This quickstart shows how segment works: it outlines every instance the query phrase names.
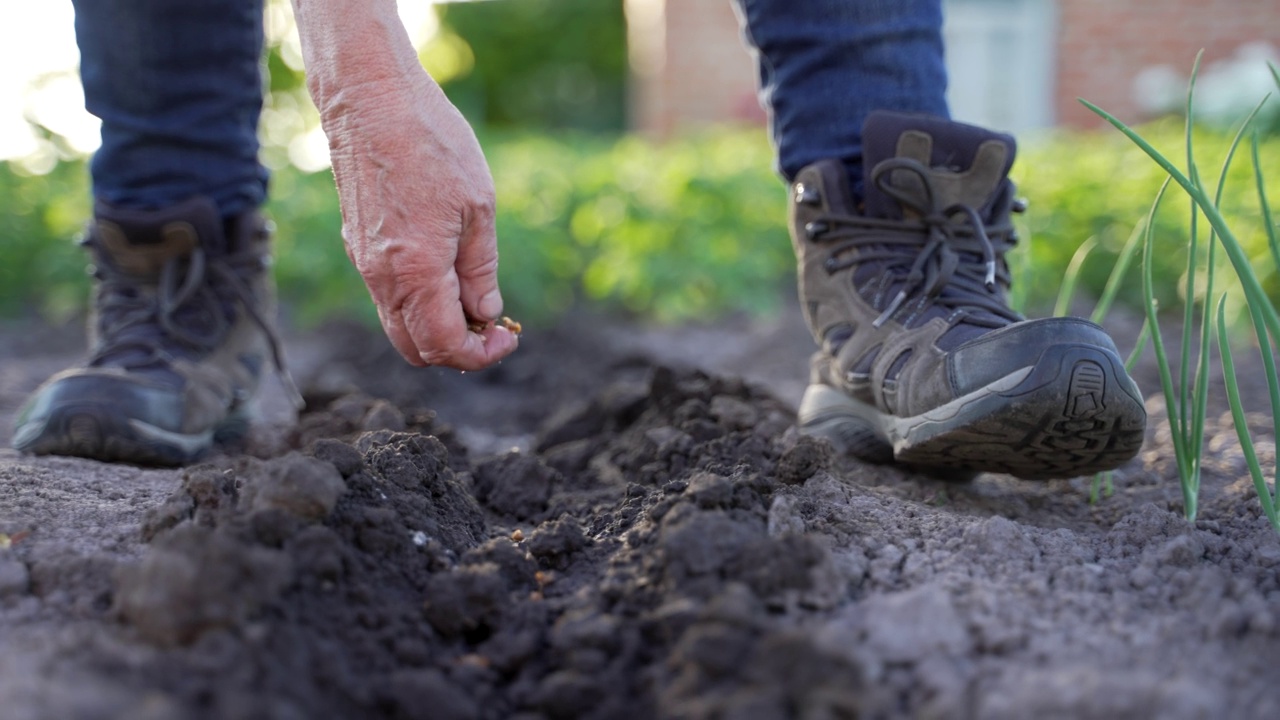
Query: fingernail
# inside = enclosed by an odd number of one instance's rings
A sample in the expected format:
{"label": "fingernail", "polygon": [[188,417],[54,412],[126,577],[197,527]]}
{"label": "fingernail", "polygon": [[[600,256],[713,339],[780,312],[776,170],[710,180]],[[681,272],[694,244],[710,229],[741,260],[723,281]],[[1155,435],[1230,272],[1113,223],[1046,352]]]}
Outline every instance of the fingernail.
{"label": "fingernail", "polygon": [[479,314],[485,319],[492,320],[497,318],[501,315],[503,308],[503,301],[500,293],[496,288],[487,294],[480,300],[478,310]]}

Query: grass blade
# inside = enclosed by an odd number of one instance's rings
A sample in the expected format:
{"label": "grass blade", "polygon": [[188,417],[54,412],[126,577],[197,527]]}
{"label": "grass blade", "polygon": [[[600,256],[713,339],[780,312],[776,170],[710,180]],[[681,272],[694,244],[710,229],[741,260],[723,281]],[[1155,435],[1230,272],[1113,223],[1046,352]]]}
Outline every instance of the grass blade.
{"label": "grass blade", "polygon": [[[1219,208],[1229,168],[1247,129],[1251,126],[1262,109],[1272,96],[1269,92],[1253,109],[1245,118],[1234,136],[1230,144],[1222,166],[1215,195],[1214,206]],[[1254,147],[1256,152],[1256,142]]]}
{"label": "grass blade", "polygon": [[[1264,366],[1264,371],[1267,382],[1272,413],[1273,429],[1273,440],[1280,439],[1280,375],[1277,371],[1276,354],[1272,349],[1271,340],[1267,335],[1265,326],[1257,309],[1249,305],[1250,315],[1259,344]],[[1280,338],[1274,338],[1279,345]]]}
{"label": "grass blade", "polygon": [[1157,307],[1154,296],[1152,261],[1154,218],[1170,184],[1168,177],[1160,188],[1149,213],[1144,242],[1143,290],[1145,301],[1145,309],[1163,392],[1166,402],[1166,412],[1171,428],[1170,433],[1184,498],[1184,514],[1188,520],[1194,520],[1198,497],[1190,492],[1192,488],[1190,481],[1191,475],[1186,438],[1178,410],[1178,396],[1175,392],[1170,368],[1156,311]]}
{"label": "grass blade", "polygon": [[1115,471],[1103,471],[1095,474],[1091,482],[1089,498],[1089,505],[1095,505],[1099,501],[1100,497],[1110,497],[1114,494],[1113,476]]}
{"label": "grass blade", "polygon": [[[1254,176],[1259,198],[1261,212],[1272,256],[1276,266],[1277,273],[1280,273],[1280,240],[1277,236],[1277,230],[1266,194],[1264,175],[1262,171],[1259,155],[1259,137],[1256,130],[1252,136],[1252,157]],[[1276,82],[1280,85],[1280,75]],[[1275,67],[1271,66],[1272,71],[1275,72]]]}
{"label": "grass blade", "polygon": [[[1276,353],[1272,350],[1261,314],[1251,302],[1249,308],[1262,356],[1269,390],[1273,425],[1273,440],[1280,440],[1280,376],[1277,372]],[[1267,199],[1264,178],[1259,157],[1259,136],[1256,128],[1251,139],[1252,158],[1256,185],[1260,201],[1260,207],[1269,246],[1276,265],[1277,273],[1280,273],[1280,242],[1275,221]],[[1280,71],[1274,63],[1267,62],[1278,89],[1280,87]],[[1277,462],[1277,480],[1276,499],[1280,499],[1280,462]],[[1280,334],[1271,337],[1280,346]]]}
{"label": "grass blade", "polygon": [[[1188,416],[1193,404],[1191,400],[1192,393],[1190,351],[1192,344],[1191,340],[1194,326],[1196,301],[1195,283],[1198,266],[1198,223],[1199,211],[1193,202],[1190,208],[1190,230],[1187,254],[1186,278],[1180,348],[1179,383],[1178,387],[1179,399],[1177,408],[1184,431],[1189,431],[1193,426],[1193,421]],[[1184,439],[1190,443],[1190,437]]]}
{"label": "grass blade", "polygon": [[1132,374],[1144,351],[1146,346],[1150,340],[1152,332],[1151,329],[1152,325],[1149,318],[1144,317],[1144,321],[1133,349],[1125,362],[1125,366],[1126,372]]}
{"label": "grass blade", "polygon": [[[1022,282],[1012,282],[1008,292],[1008,301],[1011,308],[1019,312],[1023,312],[1026,306],[1028,293],[1028,282],[1024,279],[1032,277],[1029,245],[1024,241],[1020,241],[1006,256],[1010,264],[1011,274],[1013,278],[1024,278]],[[1025,226],[1030,222],[1026,214],[1034,211],[1028,208],[1027,213],[1020,214],[1013,220],[1019,237],[1030,237],[1031,233]]]}
{"label": "grass blade", "polygon": [[[1221,355],[1228,400],[1240,445],[1252,478],[1264,513],[1275,529],[1280,533],[1280,516],[1277,515],[1276,499],[1263,474],[1248,429],[1247,421],[1241,401],[1232,352],[1228,341],[1225,320],[1225,293],[1219,299],[1217,309],[1218,326],[1217,330],[1219,350]],[[1275,389],[1274,374],[1269,380],[1273,389]],[[1261,326],[1257,328],[1265,333],[1265,328]],[[1269,347],[1269,343],[1264,343],[1264,348]],[[1264,356],[1268,353],[1264,350]]]}
{"label": "grass blade", "polygon": [[[1195,311],[1195,290],[1199,250],[1198,223],[1199,211],[1193,202],[1190,208],[1190,233],[1188,246],[1185,296],[1181,334],[1179,376],[1179,402],[1177,407],[1184,430],[1189,430],[1195,426],[1188,413],[1193,406],[1191,399],[1192,394],[1190,353]],[[1196,56],[1188,83],[1185,105],[1184,128],[1185,153],[1189,180],[1199,188],[1201,183],[1195,158],[1193,144],[1194,91],[1204,53],[1202,48]]]}
{"label": "grass blade", "polygon": [[1098,244],[1098,236],[1091,236],[1082,243],[1074,254],[1065,272],[1062,285],[1053,309],[1053,317],[1061,317],[1067,315],[1070,309],[1070,304],[1081,273],[1083,264],[1087,257]]}
{"label": "grass blade", "polygon": [[[1198,497],[1200,473],[1208,393],[1208,374],[1210,363],[1210,354],[1212,325],[1209,307],[1209,299],[1214,291],[1214,281],[1216,270],[1216,252],[1217,246],[1211,233],[1207,256],[1205,298],[1201,305],[1202,310],[1200,318],[1200,335],[1193,392],[1190,447],[1195,466],[1193,474],[1196,486],[1195,491]],[[1188,306],[1194,305],[1194,299],[1188,299]]]}
{"label": "grass blade", "polygon": [[1184,127],[1188,174],[1191,181],[1196,185],[1200,185],[1198,169],[1195,163],[1192,142],[1192,137],[1194,110],[1194,105],[1193,101],[1195,88],[1204,54],[1203,47],[1196,56],[1188,83],[1185,106],[1185,120]]}
{"label": "grass blade", "polygon": [[[1196,377],[1195,394],[1193,407],[1192,438],[1193,447],[1199,447],[1203,444],[1208,392],[1208,375],[1210,360],[1211,334],[1208,301],[1214,296],[1216,271],[1217,231],[1211,231],[1208,252],[1204,309],[1202,315],[1201,338]],[[1230,144],[1222,165],[1214,198],[1214,207],[1219,211],[1229,169],[1245,133],[1270,97],[1268,93],[1244,119]],[[1266,331],[1264,327],[1262,341],[1266,346]]]}
{"label": "grass blade", "polygon": [[[1211,230],[1207,253],[1206,282],[1201,317],[1200,338],[1191,408],[1190,437],[1190,447],[1199,448],[1203,447],[1208,394],[1208,381],[1212,327],[1208,303],[1215,293],[1217,242],[1217,231]],[[1214,207],[1220,211],[1222,198],[1229,169],[1244,134],[1269,98],[1269,93],[1242,122],[1228,148],[1219,176],[1214,198]],[[1198,450],[1192,453],[1196,466],[1193,476],[1198,483],[1200,477],[1199,466],[1201,454]],[[1190,310],[1194,305],[1194,298],[1188,297],[1188,317],[1192,316]]]}
{"label": "grass blade", "polygon": [[1121,283],[1136,252],[1143,236],[1147,221],[1145,217],[1137,223],[1123,247],[1109,276],[1103,291],[1091,316],[1091,320],[1096,323],[1101,324],[1107,315],[1118,293]]}

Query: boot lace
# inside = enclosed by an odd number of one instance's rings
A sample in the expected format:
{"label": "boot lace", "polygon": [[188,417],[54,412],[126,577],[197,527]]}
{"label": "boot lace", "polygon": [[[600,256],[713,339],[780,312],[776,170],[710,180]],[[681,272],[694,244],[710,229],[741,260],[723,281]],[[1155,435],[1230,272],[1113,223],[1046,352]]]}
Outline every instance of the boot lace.
{"label": "boot lace", "polygon": [[[265,259],[257,253],[241,251],[212,258],[201,248],[195,248],[188,257],[171,259],[161,269],[154,293],[140,291],[139,281],[105,262],[95,262],[94,276],[100,283],[99,328],[100,340],[89,361],[90,366],[110,364],[127,369],[170,366],[179,355],[198,357],[215,350],[229,329],[234,305],[238,303],[266,338],[274,368],[291,402],[300,409],[304,402],[285,366],[281,343],[271,324],[257,309],[252,292],[241,278],[264,271]],[[82,244],[96,249],[95,238],[89,237]]]}
{"label": "boot lace", "polygon": [[[917,218],[895,220],[829,213],[818,217],[805,226],[810,239],[832,245],[824,267],[830,273],[873,263],[894,278],[887,287],[900,286],[873,324],[877,329],[893,317],[909,299],[923,296],[935,305],[960,311],[977,311],[981,314],[965,313],[966,322],[993,327],[1020,320],[1020,316],[1007,306],[997,288],[1010,286],[1010,275],[1002,256],[1016,244],[1016,234],[1009,218],[987,226],[974,208],[959,202],[940,209],[928,168],[911,158],[893,158],[878,165],[872,179],[878,189],[915,213]],[[896,170],[907,170],[918,176],[924,190],[923,197],[888,183],[888,174]]]}

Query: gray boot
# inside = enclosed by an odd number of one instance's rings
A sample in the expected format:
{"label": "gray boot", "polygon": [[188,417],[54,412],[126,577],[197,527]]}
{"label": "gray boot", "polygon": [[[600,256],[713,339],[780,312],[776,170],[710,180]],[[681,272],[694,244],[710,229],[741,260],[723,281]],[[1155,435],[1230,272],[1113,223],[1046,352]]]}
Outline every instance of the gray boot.
{"label": "gray boot", "polygon": [[161,211],[127,211],[100,204],[84,242],[94,260],[95,289],[90,329],[90,357],[86,364],[55,375],[38,388],[19,413],[13,440],[14,448],[39,454],[75,455],[109,461],[171,465],[192,462],[221,440],[233,439],[247,430],[247,406],[268,360],[282,366],[271,325],[275,310],[270,270],[269,225],[253,211],[225,222],[210,200],[197,198]]}
{"label": "gray boot", "polygon": [[838,161],[821,161],[802,170],[793,185],[790,229],[799,264],[800,293],[806,320],[821,349],[812,357],[811,380],[798,413],[801,431],[830,439],[841,450],[868,461],[902,463],[946,476],[961,477],[980,471],[1002,472],[1029,479],[1069,477],[1115,468],[1138,453],[1143,440],[1146,416],[1141,394],[1125,370],[1112,339],[1096,324],[1077,318],[1025,320],[1006,305],[1010,277],[1004,256],[1017,240],[1009,217],[1016,205],[1012,183],[1006,178],[1016,152],[1013,138],[971,126],[923,116],[874,113],[864,127],[866,202],[854,208],[844,166]]}

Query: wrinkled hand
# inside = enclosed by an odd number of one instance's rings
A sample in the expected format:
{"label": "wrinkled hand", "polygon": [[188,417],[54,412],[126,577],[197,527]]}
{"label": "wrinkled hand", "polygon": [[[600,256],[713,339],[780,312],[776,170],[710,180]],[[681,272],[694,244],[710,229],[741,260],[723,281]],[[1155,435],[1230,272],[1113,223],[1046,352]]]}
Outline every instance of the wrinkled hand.
{"label": "wrinkled hand", "polygon": [[348,254],[367,284],[385,332],[398,351],[413,365],[441,365],[464,370],[481,369],[499,360],[517,348],[517,337],[503,327],[487,327],[479,332],[468,330],[468,319],[491,320],[501,315],[503,304],[498,288],[493,181],[471,126],[434,85],[403,85],[383,92],[369,93],[351,105],[329,131],[332,159],[343,215],[343,234]]}
{"label": "wrinkled hand", "polygon": [[331,157],[343,215],[343,234],[348,254],[366,282],[387,335],[399,352],[413,365],[441,365],[466,370],[484,368],[514,351],[518,340],[509,330],[483,322],[479,331],[468,330],[468,321],[492,321],[502,313],[502,300],[498,289],[493,182],[472,128],[423,69],[398,17],[395,0],[293,0],[310,88],[330,143]]}

